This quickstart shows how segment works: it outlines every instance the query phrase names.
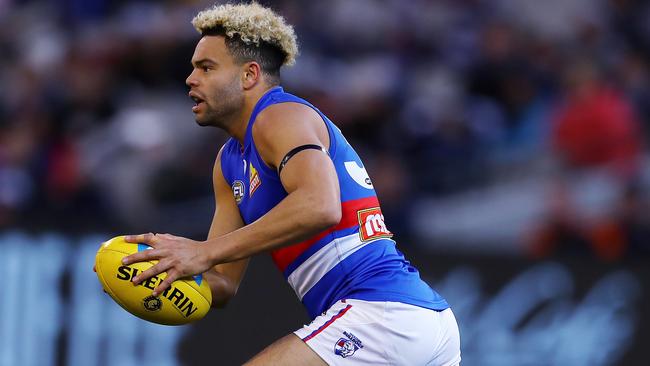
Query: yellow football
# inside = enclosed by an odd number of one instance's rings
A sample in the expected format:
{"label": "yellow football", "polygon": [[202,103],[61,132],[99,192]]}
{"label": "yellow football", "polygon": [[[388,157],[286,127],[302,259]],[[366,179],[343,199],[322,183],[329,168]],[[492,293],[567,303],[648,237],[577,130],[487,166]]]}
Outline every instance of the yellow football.
{"label": "yellow football", "polygon": [[211,307],[211,293],[208,283],[199,275],[189,278],[174,281],[171,287],[157,297],[152,296],[152,291],[166,276],[166,272],[145,280],[135,287],[131,279],[154,265],[157,261],[135,263],[128,265],[123,265],[121,261],[124,257],[137,252],[150,249],[149,245],[130,243],[126,242],[123,236],[119,236],[102,243],[96,255],[95,262],[97,276],[105,291],[123,308],[135,316],[151,322],[168,325],[180,325],[195,321],[204,317]]}

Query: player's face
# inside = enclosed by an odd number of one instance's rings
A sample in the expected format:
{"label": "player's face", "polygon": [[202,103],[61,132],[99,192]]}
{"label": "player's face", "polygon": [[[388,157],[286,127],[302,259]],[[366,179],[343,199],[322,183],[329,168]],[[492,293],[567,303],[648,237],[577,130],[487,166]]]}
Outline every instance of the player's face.
{"label": "player's face", "polygon": [[225,44],[224,37],[220,36],[203,36],[197,45],[192,60],[193,71],[187,78],[186,83],[190,88],[189,94],[196,104],[192,108],[197,123],[202,126],[208,125],[227,128],[227,122],[240,111],[244,104],[244,97],[240,74],[240,69],[229,52]]}

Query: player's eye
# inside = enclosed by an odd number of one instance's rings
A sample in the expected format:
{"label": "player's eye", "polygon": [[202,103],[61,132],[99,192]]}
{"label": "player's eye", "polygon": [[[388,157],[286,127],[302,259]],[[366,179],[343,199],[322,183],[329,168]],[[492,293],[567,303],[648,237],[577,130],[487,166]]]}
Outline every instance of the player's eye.
{"label": "player's eye", "polygon": [[207,72],[213,69],[209,66],[203,66],[202,68],[203,72]]}

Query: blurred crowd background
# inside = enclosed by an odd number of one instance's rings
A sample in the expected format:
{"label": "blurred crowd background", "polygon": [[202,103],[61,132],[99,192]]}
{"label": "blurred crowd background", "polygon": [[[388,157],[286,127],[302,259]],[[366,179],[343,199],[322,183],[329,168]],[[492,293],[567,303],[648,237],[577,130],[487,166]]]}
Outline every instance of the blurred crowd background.
{"label": "blurred crowd background", "polygon": [[[650,2],[639,0],[409,0],[356,0],[308,1],[259,1],[274,8],[296,27],[302,52],[295,67],[283,71],[284,88],[311,101],[337,123],[362,156],[379,193],[389,225],[402,245],[427,245],[440,250],[481,250],[542,258],[557,255],[580,255],[615,261],[649,254],[650,215],[647,191],[649,171],[647,138],[650,134]],[[219,131],[195,126],[184,80],[191,70],[190,59],[198,36],[189,22],[196,12],[210,4],[205,1],[0,0],[0,230],[16,228],[32,231],[57,230],[69,233],[147,231],[170,232],[202,239],[206,234],[212,211],[211,165],[226,136]]]}

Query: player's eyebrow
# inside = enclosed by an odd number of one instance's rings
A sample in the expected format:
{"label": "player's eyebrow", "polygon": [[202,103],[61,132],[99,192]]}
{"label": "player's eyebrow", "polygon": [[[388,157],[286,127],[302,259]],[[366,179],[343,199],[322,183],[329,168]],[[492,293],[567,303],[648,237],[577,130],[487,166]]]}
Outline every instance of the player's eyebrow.
{"label": "player's eyebrow", "polygon": [[194,60],[191,62],[192,66],[197,67],[208,65],[215,65],[218,63],[215,61],[207,58],[203,58],[195,61]]}

